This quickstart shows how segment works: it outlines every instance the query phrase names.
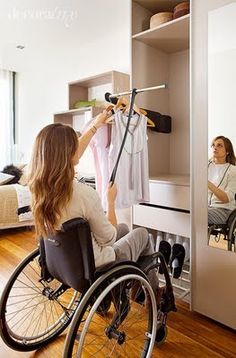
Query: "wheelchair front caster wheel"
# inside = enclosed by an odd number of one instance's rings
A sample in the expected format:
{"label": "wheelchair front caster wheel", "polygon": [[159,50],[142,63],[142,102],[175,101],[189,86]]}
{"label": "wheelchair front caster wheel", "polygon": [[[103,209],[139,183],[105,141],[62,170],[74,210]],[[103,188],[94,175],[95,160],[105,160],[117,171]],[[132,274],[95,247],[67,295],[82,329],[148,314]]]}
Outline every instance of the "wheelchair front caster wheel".
{"label": "wheelchair front caster wheel", "polygon": [[165,342],[168,332],[167,326],[162,324],[161,326],[157,325],[157,329],[156,333],[155,344],[158,346],[160,346]]}

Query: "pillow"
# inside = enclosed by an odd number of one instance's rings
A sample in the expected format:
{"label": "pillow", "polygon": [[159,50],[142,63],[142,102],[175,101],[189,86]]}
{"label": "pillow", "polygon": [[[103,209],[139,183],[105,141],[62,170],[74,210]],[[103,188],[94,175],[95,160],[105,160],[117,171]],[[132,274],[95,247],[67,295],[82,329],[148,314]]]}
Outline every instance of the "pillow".
{"label": "pillow", "polygon": [[13,179],[7,184],[17,184],[20,179],[22,175],[22,170],[18,167],[12,164],[5,166],[2,171],[2,173],[8,174],[13,176]]}
{"label": "pillow", "polygon": [[0,185],[3,185],[11,181],[14,177],[13,175],[8,174],[0,172]]}

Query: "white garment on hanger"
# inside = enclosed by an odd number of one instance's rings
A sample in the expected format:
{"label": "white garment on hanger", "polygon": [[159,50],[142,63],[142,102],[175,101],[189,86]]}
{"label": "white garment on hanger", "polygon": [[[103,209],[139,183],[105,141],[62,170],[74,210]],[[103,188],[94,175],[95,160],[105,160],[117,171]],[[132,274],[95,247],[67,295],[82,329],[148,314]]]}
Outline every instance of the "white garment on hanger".
{"label": "white garment on hanger", "polygon": [[[148,157],[147,134],[146,130],[147,126],[147,118],[143,115],[134,114],[131,118],[129,129],[124,148],[123,149],[117,171],[115,181],[118,191],[116,201],[116,207],[117,209],[128,207],[143,202],[149,201],[149,180]],[[114,124],[112,128],[111,143],[109,153],[109,172],[111,174],[116,162],[124,135],[128,118],[127,116],[120,111],[117,111],[114,116]]]}

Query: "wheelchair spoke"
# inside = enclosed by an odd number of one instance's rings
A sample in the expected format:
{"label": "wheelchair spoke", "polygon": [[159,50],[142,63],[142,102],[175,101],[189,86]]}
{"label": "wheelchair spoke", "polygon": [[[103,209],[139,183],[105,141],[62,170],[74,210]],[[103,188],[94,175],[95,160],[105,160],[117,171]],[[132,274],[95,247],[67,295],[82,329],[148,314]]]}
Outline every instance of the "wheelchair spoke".
{"label": "wheelchair spoke", "polygon": [[[15,306],[16,304],[25,303],[28,301],[32,300],[32,297],[19,301],[17,301],[13,303],[8,304],[7,307],[9,308],[11,306]],[[28,296],[30,295],[36,297],[34,298],[41,296],[41,294],[29,294],[27,295],[13,296],[9,297],[12,299],[13,298],[18,298],[24,296]]]}
{"label": "wheelchair spoke", "polygon": [[[27,327],[23,335],[25,338],[27,335],[27,331],[28,333],[29,328],[31,325],[34,319],[34,318],[36,311],[35,309],[31,317],[30,322],[29,322]],[[37,321],[37,316],[36,319]]]}
{"label": "wheelchair spoke", "polygon": [[[18,313],[23,313],[21,312],[27,310],[31,309],[31,311],[36,310],[34,309],[38,307],[36,306],[39,306],[43,301],[40,302],[30,306],[28,306],[28,302],[23,306],[24,307],[19,309],[21,310],[14,311],[7,314],[7,316],[9,316],[13,314],[15,314],[15,315],[11,317],[9,321],[13,319]],[[46,301],[45,297],[44,299],[43,297],[44,301]]]}
{"label": "wheelchair spoke", "polygon": [[[43,289],[39,286],[36,286],[34,283],[33,285],[27,284],[21,280],[19,279],[18,278],[16,282],[19,282],[23,284],[25,286],[20,289],[24,288],[22,289],[27,289],[27,288],[32,290],[36,292],[37,293],[41,293],[41,289]],[[14,289],[18,289],[21,288],[17,286],[15,287],[14,288]]]}
{"label": "wheelchair spoke", "polygon": [[[28,279],[29,283],[28,285],[32,284],[30,285],[33,285],[30,287],[34,286],[32,287],[38,288],[35,284],[35,283],[29,276],[29,274],[26,274],[23,270],[22,274]],[[38,272],[37,275],[38,279],[40,277]],[[40,288],[39,289],[40,291]]]}
{"label": "wheelchair spoke", "polygon": [[[35,306],[31,306],[31,310],[25,314],[24,318],[22,320],[22,316],[20,316],[19,321],[15,323],[15,324],[10,327],[12,331],[16,326],[18,322],[19,324],[20,322],[21,327],[23,327],[23,324],[28,318],[31,314],[32,313],[34,314],[36,311],[35,307],[36,305]],[[43,302],[43,298],[42,300],[38,305],[37,303],[37,306],[41,305],[42,301]],[[22,313],[22,310],[20,310],[19,313]],[[13,319],[16,315],[13,317],[12,317]],[[10,321],[9,319],[8,323]]]}
{"label": "wheelchair spoke", "polygon": [[[157,315],[156,306],[153,309],[154,296],[153,292],[149,285],[144,282],[140,280],[144,286],[145,296],[150,295],[151,299],[149,307],[138,304],[130,294],[131,288],[130,281],[132,277],[121,276],[118,283],[113,279],[104,285],[105,289],[99,291],[97,300],[94,302],[94,295],[87,304],[87,308],[80,317],[80,322],[76,329],[76,334],[73,334],[73,338],[68,334],[68,341],[74,339],[74,343],[69,342],[73,346],[71,354],[74,358],[78,356],[83,357],[121,357],[142,356],[142,352],[146,352],[150,346],[150,337],[153,337],[151,333],[153,328],[153,323],[156,327],[156,320],[153,320],[153,314]],[[112,302],[108,312],[103,314],[97,310],[107,299],[109,295]],[[140,284],[139,279],[135,277],[132,283]],[[151,339],[154,345],[155,337]],[[87,309],[91,306],[90,310]]]}
{"label": "wheelchair spoke", "polygon": [[37,261],[38,253],[36,249],[19,265],[13,273],[6,288],[1,301],[1,309],[4,314],[2,322],[4,329],[4,336],[7,343],[12,347],[19,350],[26,348],[31,351],[41,346],[41,342],[45,342],[63,331],[68,324],[74,313],[79,301],[77,292],[72,289],[65,290],[57,299],[52,299],[50,295],[60,287],[61,283],[54,279],[50,282],[43,282],[40,275],[41,271]]}

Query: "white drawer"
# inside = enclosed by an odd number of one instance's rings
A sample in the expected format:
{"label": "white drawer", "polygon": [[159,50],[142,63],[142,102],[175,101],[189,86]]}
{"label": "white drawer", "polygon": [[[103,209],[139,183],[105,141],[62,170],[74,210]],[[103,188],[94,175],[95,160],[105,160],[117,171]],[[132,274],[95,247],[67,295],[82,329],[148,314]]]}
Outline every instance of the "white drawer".
{"label": "white drawer", "polygon": [[190,190],[189,186],[171,184],[158,182],[150,182],[150,204],[153,204],[167,207],[183,209],[188,210],[190,210]]}
{"label": "white drawer", "polygon": [[149,228],[187,237],[190,237],[190,214],[176,211],[172,210],[158,208],[141,205],[134,205],[133,208],[133,225],[143,226]]}

